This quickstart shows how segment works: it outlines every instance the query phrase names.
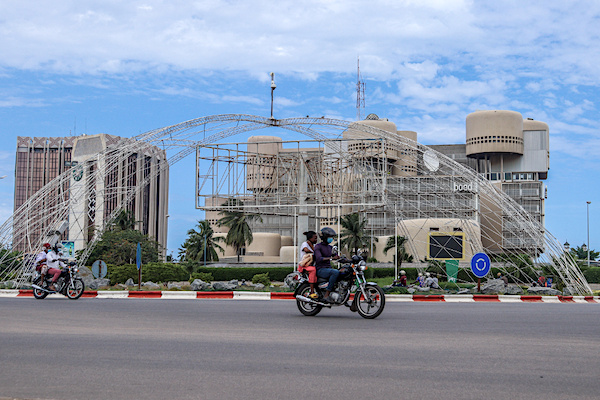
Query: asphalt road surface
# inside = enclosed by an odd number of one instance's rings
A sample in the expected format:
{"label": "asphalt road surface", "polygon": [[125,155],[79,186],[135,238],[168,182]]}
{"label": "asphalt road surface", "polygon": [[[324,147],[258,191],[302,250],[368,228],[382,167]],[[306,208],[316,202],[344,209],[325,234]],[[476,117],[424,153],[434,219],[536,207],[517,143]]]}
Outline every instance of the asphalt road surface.
{"label": "asphalt road surface", "polygon": [[366,320],[344,308],[323,311],[316,317],[304,317],[297,310],[294,301],[154,300],[49,299],[45,300],[0,298],[0,398],[43,399],[460,399],[600,399],[600,304],[414,303],[388,303],[382,315],[374,320]]}

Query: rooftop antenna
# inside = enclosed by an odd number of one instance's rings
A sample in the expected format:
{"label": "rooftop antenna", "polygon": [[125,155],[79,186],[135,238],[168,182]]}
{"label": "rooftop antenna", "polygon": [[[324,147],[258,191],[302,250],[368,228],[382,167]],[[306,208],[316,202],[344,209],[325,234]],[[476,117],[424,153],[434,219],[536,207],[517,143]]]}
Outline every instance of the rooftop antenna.
{"label": "rooftop antenna", "polygon": [[360,70],[359,57],[357,57],[357,81],[356,85],[357,97],[356,107],[357,111],[357,120],[360,121],[361,119],[361,108],[365,109],[365,83],[361,75]]}
{"label": "rooftop antenna", "polygon": [[272,72],[270,73],[271,79],[271,119],[274,119],[273,114],[274,92],[275,88],[276,90],[276,85],[274,81],[274,72]]}

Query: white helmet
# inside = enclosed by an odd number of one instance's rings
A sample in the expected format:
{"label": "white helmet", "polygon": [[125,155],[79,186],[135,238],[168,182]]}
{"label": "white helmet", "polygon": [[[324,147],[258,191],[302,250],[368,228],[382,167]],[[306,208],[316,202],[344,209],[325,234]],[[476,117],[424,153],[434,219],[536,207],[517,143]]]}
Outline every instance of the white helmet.
{"label": "white helmet", "polygon": [[429,277],[432,275],[428,272],[427,271],[425,275],[428,277]]}
{"label": "white helmet", "polygon": [[407,273],[403,270],[401,270],[400,273],[401,275],[405,275]]}
{"label": "white helmet", "polygon": [[418,275],[418,276],[422,277],[420,276],[423,276],[423,273],[419,272]]}

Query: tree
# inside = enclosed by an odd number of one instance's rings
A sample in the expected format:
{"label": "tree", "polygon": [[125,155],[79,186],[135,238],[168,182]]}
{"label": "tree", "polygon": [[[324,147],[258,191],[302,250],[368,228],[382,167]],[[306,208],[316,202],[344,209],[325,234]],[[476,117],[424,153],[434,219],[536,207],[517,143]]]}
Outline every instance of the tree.
{"label": "tree", "polygon": [[224,255],[224,249],[216,242],[220,242],[224,240],[222,237],[214,237],[214,231],[211,227],[209,222],[205,220],[200,220],[197,225],[198,231],[191,229],[187,232],[188,237],[187,238],[179,250],[180,261],[190,261],[201,262],[205,260],[208,261],[218,261],[219,258],[216,250],[219,250]]}
{"label": "tree", "polygon": [[243,206],[243,202],[237,199],[229,198],[222,206],[230,209],[222,211],[218,214],[224,215],[218,222],[219,226],[225,226],[229,228],[225,241],[226,244],[232,246],[236,251],[238,263],[240,260],[240,253],[242,248],[252,243],[253,237],[249,223],[255,220],[262,222],[262,218],[257,214],[250,214],[238,210],[241,210]]}
{"label": "tree", "polygon": [[[6,270],[10,267],[12,267],[16,260],[22,259],[24,255],[20,252],[5,248],[4,246],[0,246],[0,274]],[[34,255],[31,261],[36,257]]]}
{"label": "tree", "polygon": [[[409,262],[413,262],[413,256],[407,253],[404,246],[407,239],[403,236],[397,236],[397,246],[398,244],[397,253],[395,259],[399,268],[401,266],[403,261]],[[396,237],[392,236],[389,237],[383,250],[383,251],[386,256],[388,251],[396,247]]]}
{"label": "tree", "polygon": [[136,222],[132,210],[122,209],[111,224],[109,230],[120,230],[122,231],[127,230],[131,230],[135,229]]}
{"label": "tree", "polygon": [[354,213],[352,214],[346,215],[341,218],[340,223],[342,230],[340,235],[341,237],[341,246],[346,248],[350,251],[353,250],[355,254],[359,248],[367,247],[370,239],[365,232],[365,228],[367,223],[367,219],[363,217],[358,213]]}
{"label": "tree", "polygon": [[131,229],[123,230],[118,229],[110,231],[105,231],[98,243],[91,253],[88,259],[90,263],[100,258],[108,264],[121,265],[135,262],[138,242],[141,243],[142,259],[144,263],[153,262],[157,262],[159,258],[160,245],[149,237],[136,230]]}
{"label": "tree", "polygon": [[[576,260],[587,260],[588,256],[587,255],[587,249],[585,252],[582,248],[583,244],[582,246],[578,246],[575,248],[571,248],[570,253]],[[600,254],[600,252],[597,252],[589,248],[590,260],[596,260]]]}

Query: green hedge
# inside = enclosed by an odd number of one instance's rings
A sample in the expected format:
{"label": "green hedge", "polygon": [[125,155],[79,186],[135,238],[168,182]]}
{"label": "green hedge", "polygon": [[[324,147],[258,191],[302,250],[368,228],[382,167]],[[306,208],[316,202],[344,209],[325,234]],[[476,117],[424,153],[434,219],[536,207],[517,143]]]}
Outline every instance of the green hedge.
{"label": "green hedge", "polygon": [[[293,266],[268,268],[262,267],[198,267],[193,275],[199,273],[212,275],[214,281],[228,281],[234,279],[251,281],[254,275],[268,273],[271,280],[276,281],[283,281],[286,276],[294,270]],[[150,281],[158,283],[172,281],[185,281],[189,279],[189,273],[182,265],[166,263],[149,263],[142,266],[142,281]],[[112,284],[123,283],[131,278],[137,283],[138,272],[135,265],[128,264],[117,266],[108,264],[108,275]],[[389,277],[394,275],[394,267],[370,268],[365,272],[368,279]],[[600,267],[591,267],[583,271],[585,277],[589,283],[600,283]],[[459,281],[476,281],[476,277],[472,273],[469,268],[460,268],[458,275]],[[401,267],[406,273],[408,282],[413,282],[417,279],[418,268]],[[531,270],[525,272],[533,282],[538,279],[535,273]],[[492,267],[492,277],[499,271]],[[445,273],[438,277],[445,278]]]}
{"label": "green hedge", "polygon": [[[254,275],[268,273],[271,280],[276,281],[283,281],[286,276],[295,269],[291,267],[275,267],[271,268],[259,267],[197,267],[191,277],[208,274],[212,275],[214,281],[243,280],[251,281]],[[172,281],[187,281],[190,277],[188,270],[182,265],[167,263],[150,263],[142,265],[142,282],[151,281],[157,283]],[[136,265],[127,264],[118,266],[112,265],[108,265],[108,277],[113,285],[119,283],[124,283],[127,279],[132,278],[137,284],[138,274]]]}
{"label": "green hedge", "polygon": [[600,283],[600,267],[589,267],[591,268],[586,268],[583,272],[584,275],[588,283]]}
{"label": "green hedge", "polygon": [[[189,279],[189,273],[181,266],[175,264],[161,263],[149,263],[142,266],[142,282],[151,281],[156,283],[172,281],[185,281]],[[108,277],[112,285],[120,283],[124,283],[131,277],[137,285],[138,281],[138,271],[136,265],[127,264],[118,266],[112,265],[108,265]]]}
{"label": "green hedge", "polygon": [[274,267],[270,268],[260,267],[201,267],[197,268],[197,272],[211,273],[216,281],[242,280],[251,281],[254,275],[268,273],[271,280],[274,281],[283,281],[286,276],[294,271],[294,267],[290,266],[288,267]]}

